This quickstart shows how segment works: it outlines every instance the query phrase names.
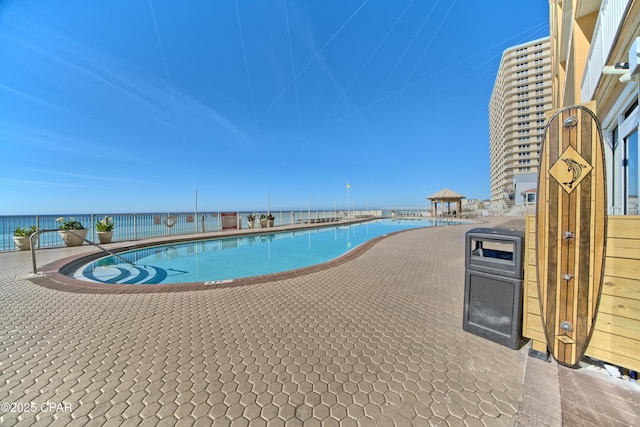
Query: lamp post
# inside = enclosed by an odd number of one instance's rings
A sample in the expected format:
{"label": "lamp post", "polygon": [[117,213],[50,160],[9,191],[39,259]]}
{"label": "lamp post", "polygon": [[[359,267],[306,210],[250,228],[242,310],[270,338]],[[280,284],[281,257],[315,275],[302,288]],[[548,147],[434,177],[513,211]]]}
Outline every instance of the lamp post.
{"label": "lamp post", "polygon": [[349,190],[351,186],[350,185],[347,180],[346,184],[347,196],[347,217],[349,220],[350,216],[350,209],[349,194]]}

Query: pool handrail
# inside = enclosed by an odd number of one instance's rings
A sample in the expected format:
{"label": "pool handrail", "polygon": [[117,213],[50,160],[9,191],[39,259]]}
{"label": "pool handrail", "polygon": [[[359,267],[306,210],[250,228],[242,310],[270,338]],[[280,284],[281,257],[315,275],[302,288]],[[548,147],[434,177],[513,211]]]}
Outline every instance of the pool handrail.
{"label": "pool handrail", "polygon": [[[35,251],[35,239],[39,237],[40,234],[47,232],[56,232],[60,229],[44,229],[34,232],[30,237],[30,247],[32,260],[33,274],[36,275],[37,273],[37,267]],[[102,251],[123,261],[135,267],[135,263],[125,259],[122,257],[103,247],[99,244],[95,243],[76,233],[71,230],[65,230],[75,236],[92,245],[98,247]]]}

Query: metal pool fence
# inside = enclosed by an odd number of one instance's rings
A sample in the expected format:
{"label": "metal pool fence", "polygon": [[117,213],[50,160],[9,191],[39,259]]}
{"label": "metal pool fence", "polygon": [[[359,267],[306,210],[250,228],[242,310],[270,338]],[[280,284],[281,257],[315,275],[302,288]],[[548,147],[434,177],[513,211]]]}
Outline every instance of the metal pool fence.
{"label": "metal pool fence", "polygon": [[[93,214],[51,215],[0,216],[0,252],[16,249],[12,236],[16,228],[29,228],[34,225],[38,230],[53,230],[59,228],[58,218],[73,219],[81,223],[91,231],[87,235],[87,240],[98,243],[95,224],[105,217],[110,217],[115,223],[113,241],[125,241],[172,235],[182,235],[218,231],[222,230],[222,212],[192,212],[190,213],[167,213]],[[284,226],[310,219],[360,217],[378,217],[382,215],[382,210],[361,210],[353,211],[322,210],[308,211],[270,211],[271,215],[275,216],[274,226]],[[42,233],[39,238],[36,248],[55,247],[63,246],[64,243],[58,233]],[[257,213],[258,216],[268,212],[232,212],[238,215],[240,228],[247,228],[247,215]]]}

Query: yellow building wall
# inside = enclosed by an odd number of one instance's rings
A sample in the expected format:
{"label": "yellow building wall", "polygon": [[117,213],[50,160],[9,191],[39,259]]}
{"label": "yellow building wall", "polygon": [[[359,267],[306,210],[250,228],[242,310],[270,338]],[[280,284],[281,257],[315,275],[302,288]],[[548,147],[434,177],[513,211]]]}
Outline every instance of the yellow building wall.
{"label": "yellow building wall", "polygon": [[[604,277],[602,293],[594,331],[586,355],[606,362],[640,372],[640,216],[610,216],[608,220]],[[542,326],[537,286],[535,216],[531,215],[526,217],[525,270],[523,313],[523,336],[531,339],[533,348],[539,351],[546,351],[546,342]]]}

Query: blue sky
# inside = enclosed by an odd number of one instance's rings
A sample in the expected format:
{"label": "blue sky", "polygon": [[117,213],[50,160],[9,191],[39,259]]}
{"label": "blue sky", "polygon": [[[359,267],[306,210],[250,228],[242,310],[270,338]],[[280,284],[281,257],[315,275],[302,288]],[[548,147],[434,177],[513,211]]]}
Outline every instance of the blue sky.
{"label": "blue sky", "polygon": [[188,211],[194,208],[196,188],[199,210],[265,210],[268,199],[272,210],[298,209],[347,208],[346,182],[350,182],[349,199],[352,208],[426,206],[426,197],[446,187],[472,198],[489,198],[488,103],[503,50],[548,35],[548,1],[538,0],[441,0],[230,0],[208,1],[131,0],[96,1],[3,0],[0,6],[0,143],[3,162],[0,171],[0,214],[165,212]]}

